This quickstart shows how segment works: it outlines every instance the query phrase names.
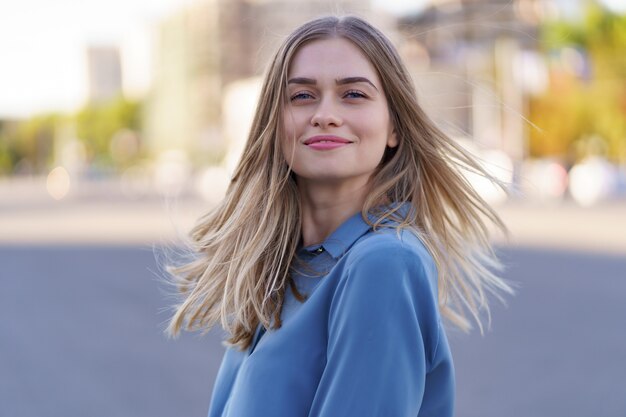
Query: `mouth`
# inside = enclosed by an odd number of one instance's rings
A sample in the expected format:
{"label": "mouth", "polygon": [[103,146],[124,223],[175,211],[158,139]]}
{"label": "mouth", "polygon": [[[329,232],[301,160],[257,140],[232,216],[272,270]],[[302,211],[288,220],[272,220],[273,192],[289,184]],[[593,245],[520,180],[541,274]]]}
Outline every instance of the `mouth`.
{"label": "mouth", "polygon": [[317,135],[319,136],[314,136],[304,141],[304,144],[308,146],[325,144],[328,145],[343,145],[347,144],[352,143],[352,141],[338,136],[328,135]]}

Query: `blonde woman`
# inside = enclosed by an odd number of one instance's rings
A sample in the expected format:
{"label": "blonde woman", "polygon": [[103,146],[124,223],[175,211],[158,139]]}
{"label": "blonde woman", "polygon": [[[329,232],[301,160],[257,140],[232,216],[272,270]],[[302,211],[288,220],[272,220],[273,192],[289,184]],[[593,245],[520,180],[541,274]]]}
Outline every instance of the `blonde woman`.
{"label": "blonde woman", "polygon": [[486,293],[510,292],[509,286],[493,273],[499,265],[488,243],[487,222],[503,227],[496,214],[470,187],[461,174],[462,168],[488,175],[477,162],[433,125],[418,105],[413,84],[394,47],[383,34],[362,19],[328,17],[311,21],[293,31],[278,51],[267,74],[246,147],[223,202],[199,221],[192,234],[197,260],[170,270],[179,282],[183,297],[167,330],[174,336],[182,329],[207,329],[219,322],[228,333],[228,347],[215,383],[209,417],[453,416],[454,367],[441,317],[464,329],[470,328],[469,313],[480,325],[479,312],[487,309]]}

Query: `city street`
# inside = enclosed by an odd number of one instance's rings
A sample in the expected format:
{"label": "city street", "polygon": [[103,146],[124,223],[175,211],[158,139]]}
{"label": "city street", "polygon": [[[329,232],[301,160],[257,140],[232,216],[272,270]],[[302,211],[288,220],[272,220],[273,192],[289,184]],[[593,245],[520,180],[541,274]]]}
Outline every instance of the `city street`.
{"label": "city street", "polygon": [[[503,262],[503,276],[516,293],[500,300],[493,294],[482,323],[466,333],[445,322],[455,367],[456,417],[626,417],[626,53],[626,0],[577,0],[245,1],[164,0],[55,2],[36,0],[6,2],[0,8],[0,181],[0,417],[206,417],[227,337],[219,324],[203,334],[184,332],[175,340],[164,333],[180,299],[165,270],[193,259],[188,240],[211,241],[217,216],[222,237],[243,231],[257,254],[269,260],[268,217],[297,226],[280,235],[310,243],[328,235],[338,221],[364,205],[412,204],[429,247],[442,248],[438,271],[468,270],[467,281],[442,278],[439,287],[482,294],[480,271],[471,245],[492,246]],[[235,236],[227,254],[236,262],[249,258],[250,252]],[[442,412],[426,400],[419,415]],[[339,413],[336,407],[325,407],[333,417],[372,417]],[[432,372],[425,389],[441,383],[440,373]],[[377,383],[406,380],[390,372]],[[259,376],[249,366],[237,375]],[[262,396],[263,401],[283,405],[284,401]],[[395,372],[380,356],[372,360]],[[261,382],[248,392],[263,394]],[[254,407],[257,417],[274,417]],[[211,260],[215,266],[229,264],[221,258]],[[225,285],[240,300],[241,290]],[[452,256],[456,265],[446,265],[445,256]],[[355,361],[347,370],[362,369]]]}

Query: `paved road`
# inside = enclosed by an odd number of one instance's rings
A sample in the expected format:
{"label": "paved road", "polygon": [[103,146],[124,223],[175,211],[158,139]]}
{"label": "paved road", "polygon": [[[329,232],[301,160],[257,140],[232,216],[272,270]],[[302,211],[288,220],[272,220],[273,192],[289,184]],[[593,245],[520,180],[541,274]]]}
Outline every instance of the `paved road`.
{"label": "paved road", "polygon": [[[187,335],[175,342],[166,340],[160,332],[168,315],[163,309],[169,304],[160,287],[154,252],[151,247],[123,246],[0,246],[0,417],[140,417],[206,416],[212,384],[222,355],[219,332],[213,331],[203,338]],[[492,330],[485,335],[450,334],[457,367],[458,391],[458,417],[626,417],[626,261],[625,257],[516,248],[502,251],[510,266],[508,277],[519,284],[518,295],[509,301],[509,307],[495,306]]]}

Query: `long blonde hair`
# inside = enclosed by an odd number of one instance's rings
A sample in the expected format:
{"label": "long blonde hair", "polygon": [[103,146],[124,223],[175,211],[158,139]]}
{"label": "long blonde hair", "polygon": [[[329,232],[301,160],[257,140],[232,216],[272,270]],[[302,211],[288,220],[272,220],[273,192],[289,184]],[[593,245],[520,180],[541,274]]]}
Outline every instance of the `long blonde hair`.
{"label": "long blonde hair", "polygon": [[301,223],[297,187],[281,150],[283,108],[285,103],[288,69],[293,56],[303,44],[318,39],[341,37],[348,39],[363,51],[378,72],[386,96],[399,145],[385,154],[381,166],[371,177],[371,189],[362,211],[364,218],[383,202],[408,202],[411,208],[408,214],[400,217],[392,210],[381,213],[375,227],[390,216],[400,219],[399,228],[409,228],[417,233],[432,254],[439,271],[439,303],[442,314],[465,331],[471,327],[468,312],[481,327],[480,311],[488,309],[487,293],[511,292],[511,288],[496,274],[500,265],[490,245],[488,223],[506,230],[499,217],[473,189],[462,174],[462,170],[471,170],[495,181],[474,158],[433,124],[418,104],[413,83],[395,48],[382,33],[359,17],[321,17],[297,28],[284,42],[273,59],[265,79],[247,142],[224,199],[212,210],[200,219],[191,233],[195,260],[169,269],[183,297],[168,325],[167,332],[174,337],[182,328],[207,330],[219,321],[229,335],[227,342],[242,349],[249,347],[257,325],[281,327],[280,314],[285,293],[290,288],[295,291],[290,273],[301,232]]}

